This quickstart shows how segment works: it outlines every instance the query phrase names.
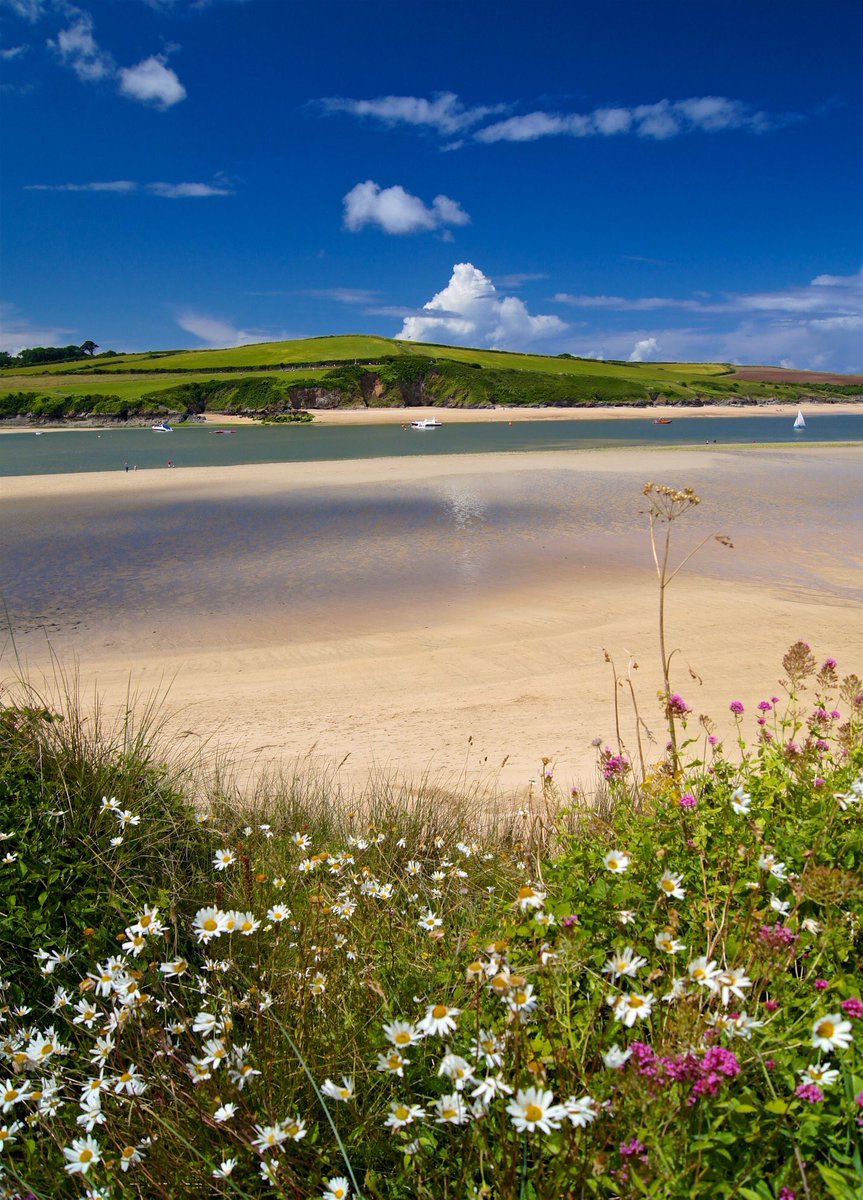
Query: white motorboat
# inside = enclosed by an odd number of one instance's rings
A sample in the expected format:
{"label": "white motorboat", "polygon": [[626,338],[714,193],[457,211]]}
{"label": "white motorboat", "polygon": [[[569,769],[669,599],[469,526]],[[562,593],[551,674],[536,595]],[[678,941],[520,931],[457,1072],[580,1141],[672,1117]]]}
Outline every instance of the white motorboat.
{"label": "white motorboat", "polygon": [[793,429],[803,429],[807,426],[803,415],[802,410],[798,410],[797,416],[793,424]]}
{"label": "white motorboat", "polygon": [[411,423],[411,429],[421,429],[419,430],[435,429],[441,427],[442,423],[435,418],[425,418]]}
{"label": "white motorboat", "polygon": [[151,426],[151,431],[162,432],[173,432],[172,428],[165,420],[159,423]]}

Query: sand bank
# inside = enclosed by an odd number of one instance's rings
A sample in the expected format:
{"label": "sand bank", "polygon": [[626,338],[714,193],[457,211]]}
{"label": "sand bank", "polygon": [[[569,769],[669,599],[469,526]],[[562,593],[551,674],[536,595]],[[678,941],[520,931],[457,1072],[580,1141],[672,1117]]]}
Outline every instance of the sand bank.
{"label": "sand bank", "polygon": [[[734,552],[710,544],[673,584],[669,598],[670,641],[681,648],[674,681],[696,710],[713,714],[726,737],[732,732],[728,701],[740,698],[749,710],[776,685],[782,652],[800,637],[858,674],[863,666],[860,557],[852,524],[859,499],[859,447],[622,450],[468,456],[190,469],[178,472],[27,477],[2,481],[3,496],[22,512],[45,501],[59,521],[85,503],[100,512],[118,495],[144,526],[157,507],[182,512],[184,501],[217,498],[227,515],[256,496],[293,494],[313,505],[317,497],[383,495],[396,502],[407,484],[451,489],[456,497],[510,484],[515,474],[533,480],[539,493],[559,487],[564,472],[589,475],[600,505],[632,512],[631,526],[561,553],[558,539],[545,555],[542,528],[531,567],[495,575],[488,586],[431,587],[419,597],[395,589],[379,606],[366,603],[348,575],[339,607],[324,593],[307,619],[289,609],[265,608],[256,583],[260,554],[225,562],[224,570],[251,577],[244,603],[222,607],[204,588],[191,619],[171,607],[172,559],[164,562],[164,608],[132,616],[127,628],[92,623],[81,633],[59,595],[55,632],[15,637],[30,671],[50,670],[51,646],[66,664],[77,654],[85,694],[97,689],[121,712],[130,686],[144,692],[169,685],[170,729],[187,744],[221,744],[244,770],[312,753],[326,763],[339,763],[346,784],[361,784],[371,767],[415,775],[429,770],[451,784],[483,778],[523,793],[548,755],[563,789],[592,775],[593,737],[613,737],[612,683],[604,648],[623,670],[632,654],[643,714],[657,741],[647,756],[657,756],[664,740],[655,697],[659,682],[655,585],[638,510],[641,483],[647,478],[695,484],[706,498],[693,525],[681,528],[681,547],[711,530],[732,535]],[[480,525],[474,537],[453,540],[453,555],[489,544]],[[2,660],[8,677],[13,667],[9,646]],[[632,721],[624,706],[624,726],[631,741]],[[363,546],[344,549],[362,560]]]}
{"label": "sand bank", "polygon": [[[775,415],[795,417],[799,404],[786,404],[747,406],[715,405],[700,407],[660,406],[637,408],[630,406],[613,406],[597,408],[582,408],[503,406],[486,409],[426,407],[397,408],[313,409],[316,423],[325,425],[380,424],[404,424],[434,416],[445,423],[512,422],[550,420],[632,419],[648,420],[666,418],[682,420],[692,417],[730,417]],[[863,404],[846,403],[823,404],[805,402],[804,411],[822,410],[840,415],[863,414]],[[251,418],[204,414],[205,422],[224,425],[257,423]]]}

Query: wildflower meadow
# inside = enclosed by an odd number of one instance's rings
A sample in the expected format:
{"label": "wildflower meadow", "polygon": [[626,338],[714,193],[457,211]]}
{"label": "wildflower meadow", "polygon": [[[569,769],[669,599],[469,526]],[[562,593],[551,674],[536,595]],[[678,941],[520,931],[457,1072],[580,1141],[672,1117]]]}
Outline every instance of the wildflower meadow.
{"label": "wildflower meadow", "polygon": [[[342,797],[334,778],[300,766],[244,795],[216,774],[204,783],[161,761],[148,731],[83,722],[75,710],[8,696],[0,715],[0,1195],[10,1200],[277,1196],[298,1200],[556,1200],[586,1197],[715,1197],[724,1200],[854,1200],[863,1194],[863,937],[863,682],[799,641],[754,709],[727,697],[733,737],[721,740],[692,697],[675,691],[663,639],[662,744],[614,738],[597,746],[597,787],[561,793],[546,759],[541,784],[521,807],[447,794],[427,780],[410,785],[375,778],[360,796]],[[698,497],[648,485],[661,585],[668,586],[670,526]]]}

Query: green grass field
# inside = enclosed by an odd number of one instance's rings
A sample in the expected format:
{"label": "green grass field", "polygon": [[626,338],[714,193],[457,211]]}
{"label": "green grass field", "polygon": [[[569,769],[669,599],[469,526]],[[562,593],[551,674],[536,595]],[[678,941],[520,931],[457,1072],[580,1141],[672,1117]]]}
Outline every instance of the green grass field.
{"label": "green grass field", "polygon": [[[258,379],[276,381],[281,395],[298,386],[322,384],[342,391],[343,405],[367,403],[394,405],[419,402],[473,406],[496,404],[558,404],[649,403],[659,398],[674,400],[722,400],[735,396],[792,400],[816,394],[837,398],[859,393],[857,383],[805,383],[741,380],[731,365],[719,363],[629,363],[406,342],[366,335],[339,335],[216,349],[152,351],[0,371],[0,397],[22,392],[55,399],[100,394],[131,401],[185,385],[237,381],[239,372],[253,372]],[[379,374],[381,386],[371,402],[359,380],[365,366]],[[175,397],[165,397],[169,410]]]}

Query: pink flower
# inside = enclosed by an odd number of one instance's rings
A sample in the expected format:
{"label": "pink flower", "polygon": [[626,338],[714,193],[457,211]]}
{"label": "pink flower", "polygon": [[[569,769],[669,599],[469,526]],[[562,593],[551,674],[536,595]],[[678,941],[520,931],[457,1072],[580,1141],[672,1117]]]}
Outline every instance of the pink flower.
{"label": "pink flower", "polygon": [[769,999],[764,1002],[764,1006],[766,1010],[772,1013],[778,1010],[780,1006],[778,1001],[773,999]]}
{"label": "pink flower", "polygon": [[764,713],[772,711],[773,707],[771,703],[763,699],[757,706],[760,711]]}
{"label": "pink flower", "polygon": [[824,1101],[824,1092],[816,1085],[811,1083],[809,1084],[800,1084],[795,1090],[795,1096],[812,1104]]}
{"label": "pink flower", "polygon": [[729,704],[730,711],[736,716],[744,715],[743,714],[745,710],[742,702],[738,700],[734,700]]}
{"label": "pink flower", "polygon": [[775,1070],[777,1065],[775,1060],[771,1059],[766,1059],[764,1065],[766,1070],[771,1071]]}
{"label": "pink flower", "polygon": [[680,807],[686,809],[695,808],[697,805],[697,800],[695,796],[690,793],[685,793],[680,797],[679,802]]}
{"label": "pink flower", "polygon": [[780,1190],[778,1197],[778,1200],[796,1200],[796,1192],[792,1189],[784,1185]]}
{"label": "pink flower", "polygon": [[577,914],[572,913],[567,915],[563,918],[561,923],[563,927],[568,929],[578,924],[579,922],[579,918]]}
{"label": "pink flower", "polygon": [[637,1156],[642,1159],[646,1157],[646,1145],[636,1137],[632,1137],[628,1142],[621,1143],[619,1150],[622,1157],[627,1158]]}
{"label": "pink flower", "polygon": [[673,693],[668,701],[668,708],[674,715],[681,716],[685,716],[693,710],[691,708],[679,693]]}
{"label": "pink flower", "polygon": [[817,990],[821,991],[826,990],[829,986],[829,981],[822,979],[817,979],[814,985]]}
{"label": "pink flower", "polygon": [[841,1007],[845,1014],[852,1019],[858,1019],[863,1017],[863,1000],[857,997],[851,997],[842,1002]]}
{"label": "pink flower", "polygon": [[837,667],[837,660],[829,656],[824,662],[822,666],[822,671],[834,671]]}

